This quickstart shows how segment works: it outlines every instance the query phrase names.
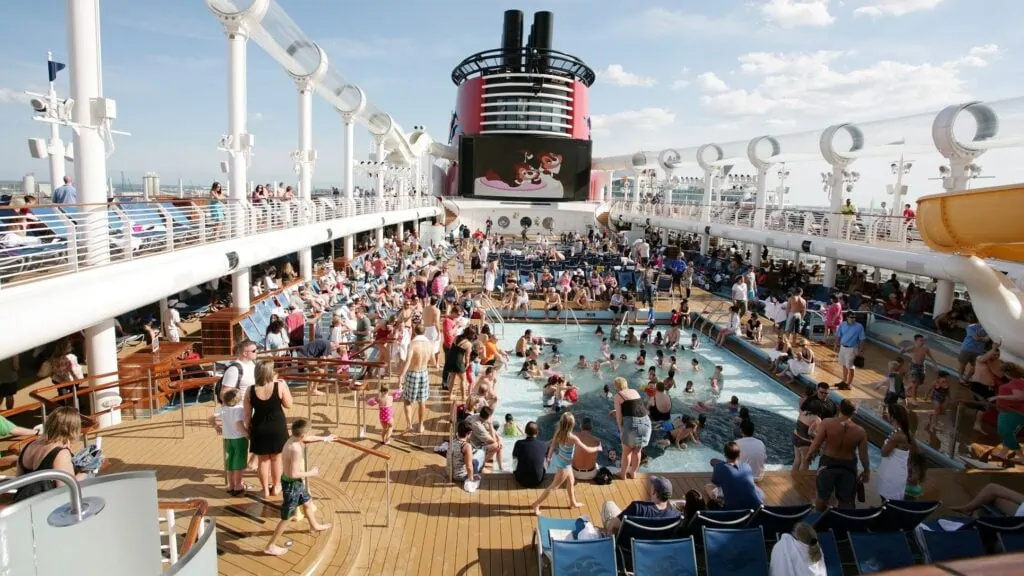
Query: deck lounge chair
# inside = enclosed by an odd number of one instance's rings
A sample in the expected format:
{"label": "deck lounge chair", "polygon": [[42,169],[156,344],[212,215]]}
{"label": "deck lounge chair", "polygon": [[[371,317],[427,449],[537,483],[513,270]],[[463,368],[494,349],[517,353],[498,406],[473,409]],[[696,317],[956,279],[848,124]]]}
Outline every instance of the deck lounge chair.
{"label": "deck lounge chair", "polygon": [[703,536],[707,576],[768,576],[769,568],[762,529],[759,527],[746,529],[725,529],[703,528]]}
{"label": "deck lounge chair", "polygon": [[766,541],[773,541],[778,539],[779,535],[792,532],[794,526],[804,520],[813,508],[809,505],[785,506],[762,506],[756,510],[744,526],[746,528],[762,527]]}
{"label": "deck lounge chair", "polygon": [[608,537],[591,540],[555,540],[551,542],[552,548],[552,576],[598,576],[606,574],[612,576],[617,573],[614,537]]}
{"label": "deck lounge chair", "polygon": [[700,538],[704,528],[727,529],[739,529],[744,527],[754,513],[750,510],[703,510],[694,515],[688,524],[682,529],[684,534]]}
{"label": "deck lounge chair", "polygon": [[939,508],[942,503],[935,501],[923,501],[890,500],[883,502],[882,512],[875,520],[870,529],[875,532],[909,532],[913,530]]}
{"label": "deck lounge chair", "polygon": [[930,564],[972,558],[985,555],[986,551],[980,533],[976,530],[965,530],[949,532],[925,530],[921,532],[924,542],[924,553],[926,562]]}
{"label": "deck lounge chair", "polygon": [[814,520],[813,525],[816,531],[832,530],[837,542],[846,541],[848,533],[868,532],[882,512],[882,508],[843,509],[829,508]]}
{"label": "deck lounge chair", "polygon": [[1024,533],[1001,533],[997,535],[997,539],[999,546],[999,550],[1005,553],[1019,553],[1024,552]]}
{"label": "deck lounge chair", "polygon": [[538,574],[543,575],[544,573],[543,566],[545,557],[550,563],[551,559],[552,549],[551,531],[562,532],[571,532],[575,527],[576,519],[555,518],[539,516],[537,527],[533,534],[533,545],[537,552]]}
{"label": "deck lounge chair", "polygon": [[913,566],[914,560],[909,546],[906,539],[902,534],[884,533],[870,533],[850,532],[849,537],[855,563],[861,574],[871,574]]}
{"label": "deck lounge chair", "polygon": [[632,540],[633,576],[698,576],[694,542],[692,538],[668,540]]}
{"label": "deck lounge chair", "polygon": [[624,570],[633,564],[632,543],[635,539],[649,541],[667,540],[675,537],[678,530],[683,523],[682,518],[650,518],[624,517],[616,537],[618,555]]}

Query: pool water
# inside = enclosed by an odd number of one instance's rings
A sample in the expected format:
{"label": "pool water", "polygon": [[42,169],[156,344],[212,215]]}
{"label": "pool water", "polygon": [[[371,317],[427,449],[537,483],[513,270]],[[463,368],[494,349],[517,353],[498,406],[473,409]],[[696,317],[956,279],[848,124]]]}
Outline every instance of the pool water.
{"label": "pool water", "polygon": [[[697,351],[676,350],[676,388],[669,392],[673,402],[672,418],[685,414],[698,417],[693,407],[699,400],[713,406],[701,435],[701,444],[688,443],[686,449],[659,446],[657,440],[667,436],[655,423],[651,441],[646,449],[647,461],[640,469],[644,472],[709,472],[711,458],[721,458],[723,445],[734,438],[734,415],[726,406],[734,394],[749,411],[755,426],[755,436],[765,443],[768,455],[767,470],[790,469],[793,458],[792,435],[797,415],[799,398],[796,394],[730,352],[716,347],[707,337],[701,336]],[[591,362],[599,357],[601,337],[594,334],[596,326],[568,327],[550,324],[508,323],[500,337],[503,348],[510,349],[525,329],[532,329],[534,336],[563,339],[557,346],[563,362],[552,369],[568,378],[579,390],[578,403],[567,407],[576,416],[577,428],[584,417],[591,417],[594,435],[602,440],[605,452],[599,455],[599,465],[610,466],[606,451],[622,452],[614,415],[608,416],[614,408],[612,399],[602,390],[617,376],[626,377],[632,387],[642,391],[647,381],[647,370],[655,361],[655,349],[647,346],[648,362],[641,372],[634,363],[639,347],[612,344],[614,356],[626,353],[627,359],[614,370],[604,366],[599,379],[591,369],[576,369],[575,365],[581,353]],[[500,400],[493,421],[502,425],[506,414],[511,414],[522,430],[530,420],[539,423],[541,440],[550,441],[561,414],[542,406],[543,382],[527,380],[517,375],[523,360],[512,355],[510,366],[499,375],[497,392]],[[717,364],[723,366],[724,383],[717,403],[713,405],[708,380]],[[505,437],[504,464],[506,470],[512,470],[512,447],[517,437]],[[871,460],[875,469],[881,457],[877,447],[871,446]],[[669,352],[665,364],[656,370],[661,380],[667,376]],[[541,362],[551,362],[552,350],[546,345]],[[687,379],[694,382],[694,394],[683,393]],[[690,362],[696,357],[702,370],[694,373]],[[679,341],[689,343],[690,335],[685,329]]]}

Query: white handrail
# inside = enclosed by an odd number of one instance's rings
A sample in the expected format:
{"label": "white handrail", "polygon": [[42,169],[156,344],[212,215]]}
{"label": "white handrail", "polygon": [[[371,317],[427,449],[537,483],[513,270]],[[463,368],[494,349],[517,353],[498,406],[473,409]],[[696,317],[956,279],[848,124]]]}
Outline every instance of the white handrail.
{"label": "white handrail", "polygon": [[504,337],[505,333],[505,321],[498,308],[488,293],[484,292],[482,294],[484,300],[487,305],[486,313],[492,313],[497,318],[501,331],[501,336]]}
{"label": "white handrail", "polygon": [[582,328],[575,313],[574,309],[570,307],[566,307],[565,309],[568,313],[565,318],[564,325],[567,328],[569,316],[571,316],[575,323],[577,328],[577,337],[578,341],[581,340]]}

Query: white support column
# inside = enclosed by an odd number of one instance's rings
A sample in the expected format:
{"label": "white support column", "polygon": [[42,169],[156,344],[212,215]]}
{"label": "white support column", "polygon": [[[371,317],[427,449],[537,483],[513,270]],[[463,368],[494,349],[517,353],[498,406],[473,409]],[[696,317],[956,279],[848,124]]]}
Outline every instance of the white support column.
{"label": "white support column", "polygon": [[[90,376],[102,374],[116,374],[113,376],[105,377],[94,381],[93,385],[103,384],[117,380],[118,359],[115,324],[113,318],[85,328],[86,362]],[[120,404],[118,388],[115,387],[92,393],[91,404],[92,412],[97,412]],[[121,422],[120,410],[114,410],[100,416],[98,420],[101,427],[113,426]],[[73,3],[80,0],[69,0]]]}
{"label": "white support column", "polygon": [[384,184],[385,180],[384,159],[385,155],[384,138],[375,136],[374,139],[376,146],[376,159],[379,164],[379,168],[376,179],[376,197],[381,201],[384,197]]}
{"label": "white support column", "polygon": [[[764,229],[765,225],[767,202],[767,175],[769,164],[763,164],[758,167],[757,176],[757,182],[755,204],[755,209],[751,226],[755,229]],[[761,267],[761,259],[762,245],[758,244],[754,244],[751,253],[751,261],[754,267]]]}
{"label": "white support column", "polygon": [[[844,223],[841,213],[843,202],[844,181],[843,176],[845,165],[835,163],[832,167],[832,177],[830,185],[831,195],[829,214],[829,237],[837,240],[841,238]],[[834,288],[837,276],[837,258],[827,257],[825,263],[823,285],[828,288]]]}
{"label": "white support column", "polygon": [[343,162],[344,184],[344,196],[345,200],[351,202],[354,196],[354,178],[353,174],[354,156],[354,120],[353,115],[349,114],[343,115],[344,125],[344,139]]}
{"label": "white support column", "polygon": [[939,315],[952,310],[954,299],[954,285],[952,281],[946,280],[938,280],[935,295],[933,310],[933,318]]}
{"label": "white support column", "polygon": [[378,248],[384,246],[384,228],[383,226],[376,229],[376,245]]}
{"label": "white support column", "polygon": [[[297,153],[299,164],[299,196],[304,208],[311,200],[312,194],[312,157],[314,153],[313,146],[313,85],[309,82],[299,82],[299,149]],[[298,250],[300,274],[305,282],[313,280],[312,248],[308,246]],[[305,207],[301,213],[305,213]]]}
{"label": "white support column", "polygon": [[[245,224],[241,203],[247,201],[246,192],[248,155],[247,110],[247,31],[237,28],[228,30],[228,47],[229,51],[228,68],[228,104],[229,126],[228,131],[233,145],[229,157],[229,192],[233,205],[228,207],[232,215],[233,233],[236,237],[244,236]],[[232,298],[234,307],[246,310],[250,309],[251,282],[249,268],[241,268],[232,273]]]}
{"label": "white support column", "polygon": [[350,262],[354,257],[354,239],[355,239],[353,235],[349,235],[344,238],[343,249],[343,254],[345,259]]}
{"label": "white support column", "polygon": [[397,241],[402,239],[403,233],[403,223],[396,223],[394,231],[394,239]]}
{"label": "white support column", "polygon": [[[76,162],[75,166],[80,203],[93,204],[85,210],[84,234],[78,238],[80,257],[84,248],[85,262],[90,265],[99,265],[109,261],[109,244],[107,220],[107,189],[106,145],[99,129],[104,119],[93,116],[93,102],[102,98],[99,8],[99,0],[67,0],[69,66],[71,74],[71,96],[74,100],[73,118],[80,126],[75,135]],[[117,347],[113,320],[107,320],[86,328],[87,351],[86,359],[90,376],[117,372]],[[92,411],[98,411],[117,404],[118,388],[112,388],[93,394]],[[118,409],[99,417],[99,425],[106,426],[117,424],[122,420]],[[116,380],[116,376],[99,378],[93,384],[103,384]],[[63,150],[58,160],[63,164]]]}

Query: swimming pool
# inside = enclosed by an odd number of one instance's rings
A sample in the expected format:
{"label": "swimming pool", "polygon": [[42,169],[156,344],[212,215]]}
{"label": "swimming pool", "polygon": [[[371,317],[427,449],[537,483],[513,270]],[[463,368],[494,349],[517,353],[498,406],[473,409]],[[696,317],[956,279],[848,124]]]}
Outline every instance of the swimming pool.
{"label": "swimming pool", "polygon": [[[672,418],[684,414],[697,415],[692,406],[699,401],[710,402],[708,379],[716,365],[723,365],[724,385],[718,403],[707,415],[707,423],[701,435],[702,444],[689,443],[687,449],[661,448],[655,440],[665,436],[656,429],[645,452],[649,458],[640,470],[644,472],[709,472],[711,458],[722,458],[721,451],[725,442],[733,439],[733,414],[725,407],[732,395],[738,396],[741,405],[748,408],[755,426],[755,436],[764,441],[768,454],[768,470],[778,470],[791,468],[793,456],[791,437],[797,415],[799,396],[733,354],[716,346],[702,335],[697,351],[677,351],[676,388],[670,392],[673,402]],[[558,345],[562,363],[553,369],[571,380],[579,388],[579,401],[569,408],[576,416],[577,428],[584,417],[592,418],[594,433],[603,441],[605,452],[599,456],[599,465],[608,466],[607,450],[621,451],[614,417],[608,415],[613,408],[612,400],[605,395],[603,389],[616,376],[625,376],[632,387],[639,389],[646,385],[648,367],[653,365],[654,349],[648,347],[648,363],[641,372],[633,362],[639,348],[635,346],[612,345],[614,355],[627,354],[627,359],[614,372],[607,366],[599,379],[590,369],[582,370],[573,367],[582,353],[590,362],[599,356],[600,337],[594,335],[595,325],[583,325],[578,332],[577,327],[549,324],[507,323],[502,341],[504,348],[511,348],[524,330],[531,329],[534,336],[562,338]],[[500,374],[498,380],[499,405],[493,420],[501,424],[506,414],[512,414],[521,429],[531,420],[538,422],[543,440],[550,441],[559,417],[553,410],[542,406],[542,382],[529,381],[517,375],[523,360],[512,356],[510,368]],[[512,468],[512,446],[517,438],[505,437],[504,465],[508,471]],[[877,447],[870,446],[871,465],[876,468],[881,456]],[[687,394],[683,392],[687,379],[694,382],[695,393]],[[662,380],[667,376],[667,352],[666,365],[656,371]],[[549,347],[545,347],[542,361],[550,361],[552,355]],[[702,370],[695,373],[690,366],[695,357]],[[685,329],[680,342],[689,342],[690,336]]]}

